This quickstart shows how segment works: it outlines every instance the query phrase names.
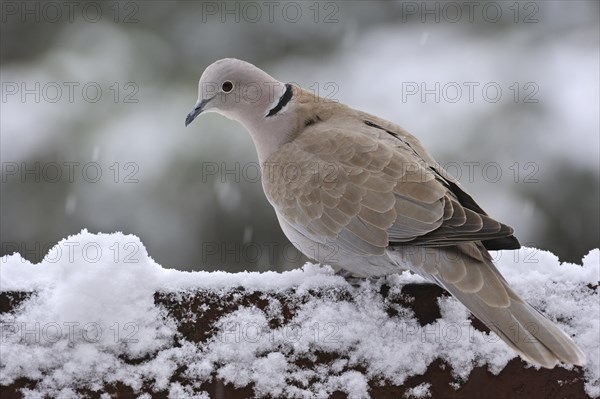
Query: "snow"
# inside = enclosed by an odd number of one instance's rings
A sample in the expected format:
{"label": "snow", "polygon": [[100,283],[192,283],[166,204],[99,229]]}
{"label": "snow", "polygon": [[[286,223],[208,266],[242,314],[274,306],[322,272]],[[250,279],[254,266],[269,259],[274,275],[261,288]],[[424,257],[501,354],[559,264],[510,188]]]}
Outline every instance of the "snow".
{"label": "snow", "polygon": [[406,395],[405,396],[409,398],[424,398],[431,397],[431,394],[429,390],[431,386],[431,384],[427,383],[423,383],[419,385],[408,390]]}
{"label": "snow", "polygon": [[[121,233],[94,234],[84,230],[59,242],[39,264],[31,264],[16,253],[0,259],[0,291],[36,291],[14,312],[0,315],[0,384],[7,385],[22,377],[39,381],[35,390],[23,390],[25,396],[77,397],[77,389],[85,388],[98,391],[106,384],[120,382],[141,395],[164,390],[171,398],[210,397],[198,387],[216,377],[239,388],[252,383],[256,397],[270,395],[294,398],[325,398],[338,389],[352,398],[368,398],[369,380],[386,381],[400,386],[410,376],[422,374],[436,358],[441,358],[452,368],[457,384],[466,379],[473,368],[485,365],[497,375],[515,355],[498,337],[474,329],[463,306],[451,297],[439,298],[442,318],[422,327],[410,310],[397,306],[398,315],[390,316],[386,311],[386,304],[379,292],[383,282],[391,286],[390,293],[399,293],[403,285],[423,281],[418,277],[404,273],[351,286],[329,268],[308,263],[302,269],[281,273],[184,272],[160,267],[149,255],[138,237]],[[517,292],[570,334],[588,356],[585,372],[585,390],[591,397],[600,397],[599,295],[585,286],[599,282],[600,251],[596,248],[583,258],[582,265],[560,263],[554,254],[531,248],[493,253],[498,267]],[[155,292],[173,293],[183,298],[200,290],[221,293],[234,291],[243,286],[245,291],[282,295],[297,308],[287,323],[270,324],[269,320],[284,318],[281,303],[267,296],[270,303],[264,310],[253,306],[242,306],[220,317],[209,340],[197,343],[178,338],[177,321],[153,301]],[[301,359],[315,359],[317,353],[335,354],[333,361],[309,367],[298,365]],[[429,384],[421,384],[407,392],[408,397],[429,397]],[[195,386],[170,378],[185,364],[184,377]],[[338,299],[349,292],[352,300]]]}

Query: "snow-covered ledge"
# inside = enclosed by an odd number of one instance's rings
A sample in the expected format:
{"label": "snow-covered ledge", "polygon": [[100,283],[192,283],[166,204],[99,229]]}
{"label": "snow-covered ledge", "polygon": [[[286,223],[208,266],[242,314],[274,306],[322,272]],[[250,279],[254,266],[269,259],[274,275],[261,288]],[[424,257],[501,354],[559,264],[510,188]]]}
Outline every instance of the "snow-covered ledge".
{"label": "snow-covered ledge", "polygon": [[407,273],[351,286],[329,268],[308,264],[301,269],[282,273],[183,272],[164,268],[154,262],[137,236],[120,234],[91,234],[85,230],[58,243],[40,264],[33,265],[16,254],[0,259],[0,397],[140,397],[205,398],[280,397],[284,398],[481,397],[491,394],[509,397],[600,397],[599,302],[598,294],[599,250],[592,250],[583,260],[583,265],[561,264],[553,254],[530,248],[495,253],[497,264],[515,290],[574,337],[589,359],[585,368],[536,369],[521,362],[509,348],[469,315],[463,306],[440,290]]}

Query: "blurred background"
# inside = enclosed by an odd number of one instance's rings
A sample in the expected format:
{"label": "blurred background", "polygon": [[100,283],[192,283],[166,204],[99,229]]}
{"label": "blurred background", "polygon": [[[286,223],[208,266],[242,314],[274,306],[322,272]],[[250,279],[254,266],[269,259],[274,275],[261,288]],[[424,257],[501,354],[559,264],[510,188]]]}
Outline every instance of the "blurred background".
{"label": "blurred background", "polygon": [[255,150],[248,134],[239,124],[214,114],[204,115],[186,129],[183,121],[197,99],[197,81],[205,67],[222,57],[236,57],[252,62],[280,80],[298,84],[317,93],[396,122],[417,136],[492,216],[514,227],[522,244],[552,251],[564,261],[580,262],[582,256],[599,245],[599,35],[599,3],[594,1],[483,2],[333,1],[218,2],[180,1],[67,2],[1,1],[1,62],[2,101],[0,105],[2,182],[0,187],[1,255],[17,251],[37,263],[56,242],[85,228],[92,232],[123,232],[139,235],[152,258],[165,267],[189,270],[283,270],[301,266],[306,260],[286,240],[261,189]]}

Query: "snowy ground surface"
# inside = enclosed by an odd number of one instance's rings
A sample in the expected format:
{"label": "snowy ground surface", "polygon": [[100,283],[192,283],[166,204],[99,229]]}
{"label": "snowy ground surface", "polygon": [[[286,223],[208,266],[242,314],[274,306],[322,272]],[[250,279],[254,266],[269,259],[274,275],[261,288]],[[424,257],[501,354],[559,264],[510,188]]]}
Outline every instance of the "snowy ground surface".
{"label": "snowy ground surface", "polygon": [[[85,230],[62,241],[50,251],[40,264],[30,264],[18,254],[2,257],[0,265],[0,291],[37,291],[14,312],[1,315],[0,364],[0,384],[7,385],[22,377],[40,381],[36,390],[25,391],[26,396],[76,397],[75,388],[97,390],[105,384],[119,381],[136,389],[149,385],[156,391],[169,391],[171,397],[191,397],[195,387],[169,381],[175,370],[186,364],[186,377],[198,386],[216,376],[239,387],[253,384],[256,395],[272,395],[293,398],[324,398],[337,389],[343,391],[351,398],[368,397],[368,380],[376,378],[400,385],[411,375],[422,374],[437,357],[450,364],[457,381],[466,378],[474,367],[486,365],[496,374],[516,355],[495,336],[474,330],[464,307],[451,297],[439,299],[442,318],[422,328],[410,311],[399,307],[396,316],[387,314],[378,294],[382,281],[366,281],[359,287],[353,287],[326,267],[306,264],[303,269],[280,273],[183,272],[164,268],[154,262],[137,236],[120,234],[92,234]],[[588,356],[585,390],[591,397],[600,397],[599,305],[598,290],[588,289],[599,282],[599,249],[592,250],[582,261],[582,265],[561,264],[553,254],[525,247],[519,251],[495,252],[498,267],[517,292],[573,336]],[[264,310],[243,306],[223,317],[211,339],[199,344],[182,340],[180,346],[174,345],[178,333],[176,322],[154,300],[154,292],[179,293],[181,297],[199,290],[225,292],[244,286],[245,291],[299,295],[308,291],[351,292],[354,300],[337,302],[325,295],[299,304],[292,320],[284,325],[268,322],[282,313],[279,302],[273,302]],[[299,368],[294,359],[314,357],[316,352],[345,353],[344,358],[313,369]],[[386,283],[398,292],[404,284],[422,281],[417,277],[406,273],[387,277]],[[428,397],[428,383],[411,392],[414,397]],[[365,372],[354,371],[342,372],[348,364],[363,364]],[[124,359],[149,359],[135,364]]]}

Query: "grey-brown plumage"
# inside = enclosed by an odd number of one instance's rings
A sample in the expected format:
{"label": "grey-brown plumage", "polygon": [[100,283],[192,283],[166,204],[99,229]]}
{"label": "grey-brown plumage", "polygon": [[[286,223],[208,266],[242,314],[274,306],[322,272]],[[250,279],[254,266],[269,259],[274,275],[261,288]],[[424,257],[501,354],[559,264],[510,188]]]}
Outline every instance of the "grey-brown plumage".
{"label": "grey-brown plumage", "polygon": [[[360,276],[380,276],[408,269],[445,288],[528,362],[552,368],[559,362],[582,365],[586,358],[571,338],[519,297],[499,273],[491,260],[488,250],[520,248],[511,228],[491,218],[432,157],[416,138],[395,124],[335,102],[318,97],[300,88],[279,82],[252,65],[238,60],[228,59],[218,61],[207,69],[201,78],[199,103],[185,123],[204,110],[216,111],[239,121],[247,127],[255,143],[261,164],[264,192],[275,210],[282,229],[293,244],[309,257]],[[251,102],[232,95],[257,82],[276,87],[273,97]],[[233,82],[233,92],[221,93],[219,101],[203,92],[203,82],[228,88],[223,82]]]}

